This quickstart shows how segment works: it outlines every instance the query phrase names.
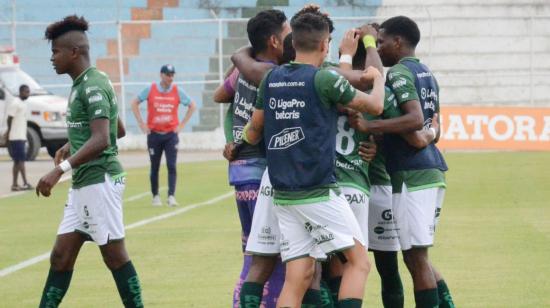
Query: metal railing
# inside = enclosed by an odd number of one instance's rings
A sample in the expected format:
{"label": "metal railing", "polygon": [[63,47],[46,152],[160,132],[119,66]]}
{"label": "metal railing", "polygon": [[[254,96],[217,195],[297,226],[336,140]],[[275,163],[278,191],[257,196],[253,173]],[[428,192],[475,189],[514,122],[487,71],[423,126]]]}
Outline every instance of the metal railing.
{"label": "metal railing", "polygon": [[[124,122],[128,121],[126,115],[129,110],[127,103],[127,87],[146,86],[150,84],[150,80],[128,80],[129,76],[124,74],[124,59],[128,58],[133,61],[141,56],[128,57],[123,53],[127,39],[123,35],[123,25],[134,25],[138,24],[153,25],[165,25],[171,27],[180,27],[184,25],[198,28],[203,25],[216,25],[217,32],[208,37],[217,41],[217,48],[210,53],[202,56],[206,58],[217,56],[217,79],[189,80],[183,80],[175,83],[181,85],[197,85],[222,84],[224,75],[224,55],[230,54],[231,50],[224,50],[224,39],[227,38],[226,32],[229,23],[242,23],[244,28],[247,20],[243,18],[237,19],[214,18],[210,19],[176,20],[129,20],[95,21],[90,22],[92,27],[100,25],[107,27],[116,27],[118,70],[117,82],[112,82],[115,86],[120,87],[120,106],[123,111],[121,116]],[[505,20],[519,20],[528,21],[528,25],[522,34],[529,37],[529,47],[525,54],[525,69],[521,72],[499,72],[474,70],[461,72],[458,77],[468,79],[484,77],[485,78],[492,78],[512,76],[520,76],[530,79],[528,89],[529,94],[528,101],[530,105],[535,105],[535,79],[539,77],[550,77],[550,57],[548,67],[541,70],[536,70],[535,36],[543,36],[550,39],[550,33],[535,34],[535,27],[538,22],[550,22],[550,16],[541,16],[531,15],[523,16],[506,17]],[[439,22],[450,18],[433,16],[428,9],[424,9],[426,15],[410,16],[417,21],[427,25],[423,30],[423,40],[421,44],[426,44],[422,49],[423,61],[430,64],[438,52],[434,48],[434,42],[437,38],[433,31]],[[332,17],[338,31],[333,37],[331,56],[334,60],[341,33],[352,24],[356,26],[367,21],[382,21],[391,16],[365,16],[361,17]],[[0,27],[7,26],[11,27],[11,43],[15,48],[18,42],[17,29],[22,26],[44,28],[48,23],[40,22],[19,21],[15,20],[15,0],[12,0],[13,4],[12,15],[12,21],[0,22]],[[456,16],[452,19],[468,21],[477,20],[487,20],[504,19],[504,17],[490,16],[469,17],[465,16]],[[49,82],[41,85],[47,89],[69,88],[70,84]],[[219,106],[219,126],[223,128],[223,107]],[[439,72],[443,76],[447,75],[452,76],[454,72]],[[432,66],[433,71],[438,74],[438,66]],[[503,71],[507,70],[506,63],[503,63]],[[490,101],[499,101],[496,99],[486,98]],[[43,56],[49,59],[49,54]],[[474,53],[476,46],[472,46]],[[207,74],[208,71],[199,73]]]}

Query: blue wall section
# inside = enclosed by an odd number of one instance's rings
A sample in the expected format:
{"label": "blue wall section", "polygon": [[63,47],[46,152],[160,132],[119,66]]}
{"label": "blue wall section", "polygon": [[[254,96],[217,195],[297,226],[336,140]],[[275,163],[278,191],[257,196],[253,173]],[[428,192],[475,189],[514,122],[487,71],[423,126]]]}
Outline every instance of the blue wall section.
{"label": "blue wall section", "polygon": [[[70,14],[84,15],[91,23],[89,38],[91,42],[91,55],[93,64],[99,58],[107,56],[107,40],[117,38],[117,27],[115,23],[107,24],[97,22],[121,20],[131,20],[131,7],[146,7],[148,0],[58,0],[54,1],[34,0],[17,0],[16,20],[23,22],[43,22],[37,25],[18,25],[16,29],[17,39],[17,52],[20,56],[22,68],[42,84],[50,84],[71,83],[67,76],[57,76],[50,66],[50,46],[43,38],[45,27],[48,23]],[[151,24],[151,38],[139,40],[139,55],[129,59],[129,73],[124,79],[129,82],[151,82],[159,78],[159,69],[162,64],[169,63],[175,65],[177,72],[176,81],[193,80],[204,80],[205,76],[217,73],[210,65],[217,65],[217,47],[218,25],[215,21],[211,23],[191,24]],[[338,6],[337,1],[331,0],[312,1],[308,0],[289,0],[289,6],[274,7],[283,10],[289,19],[305,4],[316,2],[322,5],[322,10],[328,12],[331,17],[370,16],[376,15],[376,10],[381,4],[380,0],[353,1],[360,6]],[[187,19],[211,19],[212,15],[209,8],[201,7],[199,0],[180,0],[180,7],[163,9],[164,20]],[[257,0],[216,1],[219,6],[215,9],[218,16],[224,18],[239,18],[244,7],[256,7]],[[333,61],[336,57],[339,41],[344,31],[349,28],[359,26],[359,22],[338,21],[333,36],[332,51]],[[183,88],[202,106],[203,91],[207,88],[203,85],[190,85]],[[11,1],[1,1],[0,6],[0,21],[11,21]],[[0,26],[0,46],[11,44],[11,26]],[[144,86],[126,86],[126,100],[128,104]],[[50,88],[53,93],[67,96],[69,88]],[[129,126],[133,125],[133,116],[128,112],[127,117]],[[198,124],[199,117],[194,117],[189,126]],[[228,36],[228,27],[224,24],[223,35]]]}

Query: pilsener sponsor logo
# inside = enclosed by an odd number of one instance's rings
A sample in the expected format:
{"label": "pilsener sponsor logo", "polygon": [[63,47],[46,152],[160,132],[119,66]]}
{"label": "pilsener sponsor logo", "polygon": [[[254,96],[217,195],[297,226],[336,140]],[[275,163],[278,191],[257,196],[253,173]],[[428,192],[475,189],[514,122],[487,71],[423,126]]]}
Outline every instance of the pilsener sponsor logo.
{"label": "pilsener sponsor logo", "polygon": [[291,128],[286,128],[282,130],[282,131],[271,137],[268,147],[268,149],[272,150],[276,150],[285,149],[290,147],[298,143],[305,138],[304,134],[301,127],[293,127]]}

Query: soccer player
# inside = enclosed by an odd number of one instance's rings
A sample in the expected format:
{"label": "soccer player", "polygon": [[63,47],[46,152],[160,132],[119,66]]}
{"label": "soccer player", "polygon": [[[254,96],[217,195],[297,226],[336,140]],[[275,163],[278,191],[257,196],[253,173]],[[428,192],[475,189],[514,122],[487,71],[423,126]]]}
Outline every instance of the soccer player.
{"label": "soccer player", "polygon": [[297,307],[310,284],[314,271],[315,260],[312,256],[318,247],[328,254],[342,250],[347,260],[339,296],[339,307],[361,307],[365,282],[369,269],[364,240],[359,227],[345,199],[340,195],[334,176],[334,155],[336,127],[336,104],[340,103],[363,112],[378,114],[382,111],[383,99],[383,81],[379,72],[371,67],[365,74],[365,79],[374,79],[373,94],[369,95],[355,90],[343,76],[331,71],[319,69],[328,51],[329,41],[329,26],[325,19],[315,14],[307,13],[291,21],[293,33],[293,43],[296,50],[296,62],[275,68],[263,79],[251,122],[245,127],[244,134],[250,143],[257,143],[263,136],[267,144],[267,156],[270,180],[274,189],[274,197],[281,234],[281,256],[286,265],[285,283],[277,305],[281,307]]}
{"label": "soccer player", "polygon": [[[232,142],[227,143],[224,156],[229,159],[229,184],[235,187],[238,211],[243,234],[242,247],[244,253],[250,231],[261,179],[266,165],[264,143],[253,145],[242,141],[242,129],[251,117],[257,94],[257,86],[244,77],[238,70],[234,70],[223,85],[217,88],[214,95],[216,100],[221,102],[233,100],[230,111],[231,117]],[[276,10],[266,10],[260,12],[248,21],[247,27],[248,37],[255,55],[255,61],[269,63],[276,65],[281,61],[283,50],[283,40],[290,31],[290,27],[286,17],[282,11]],[[249,271],[252,256],[245,255],[240,279],[237,283],[234,294],[234,306],[250,307],[251,303],[241,303],[245,300],[260,306],[260,299],[264,289],[264,285],[242,284]],[[267,287],[267,295],[262,299],[268,307],[274,307],[283,282],[282,269],[278,269],[279,275],[273,277]]]}
{"label": "soccer player", "polygon": [[[398,16],[389,19],[382,23],[378,37],[378,51],[384,66],[391,67],[387,76],[386,85],[392,90],[403,115],[384,120],[368,121],[359,120],[353,125],[362,132],[385,133],[384,140],[387,170],[391,178],[393,193],[392,200],[393,216],[398,232],[401,247],[407,267],[412,276],[417,307],[454,307],[448,287],[440,274],[430,262],[428,256],[428,247],[433,245],[438,213],[442,203],[446,185],[444,172],[448,169],[444,159],[435,145],[440,133],[432,126],[437,118],[433,115],[439,112],[439,88],[436,80],[430,70],[415,57],[415,48],[420,39],[420,32],[415,22],[406,16]],[[417,129],[424,128],[433,135],[433,141],[421,149],[422,143],[412,145],[402,135],[410,127]]]}
{"label": "soccer player", "polygon": [[69,191],[63,219],[60,224],[50,260],[50,269],[41,298],[40,307],[58,307],[69,286],[75,262],[81,247],[86,240],[91,240],[97,243],[106,265],[111,271],[121,298],[125,307],[143,307],[140,284],[137,274],[125,248],[122,208],[122,197],[125,185],[125,174],[117,157],[117,148],[116,143],[118,126],[117,119],[118,110],[115,92],[107,75],[90,66],[88,39],[86,33],[89,24],[83,17],[67,16],[63,20],[50,24],[45,31],[45,36],[51,43],[52,56],[51,60],[57,74],[68,74],[73,80],[67,113],[67,118],[69,142],[56,153],[56,167],[41,178],[36,188],[37,195],[50,196],[52,188],[56,185],[63,173],[73,170],[72,187]]}

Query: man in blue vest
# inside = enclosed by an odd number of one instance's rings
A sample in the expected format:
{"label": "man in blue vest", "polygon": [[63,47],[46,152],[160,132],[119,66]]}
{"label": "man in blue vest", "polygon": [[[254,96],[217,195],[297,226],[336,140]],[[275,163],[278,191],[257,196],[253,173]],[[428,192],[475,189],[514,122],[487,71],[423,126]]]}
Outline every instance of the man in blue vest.
{"label": "man in blue vest", "polygon": [[[444,196],[446,184],[444,172],[448,170],[445,160],[435,145],[439,137],[439,131],[432,127],[432,121],[437,121],[435,114],[439,113],[439,88],[436,80],[431,71],[415,57],[415,48],[420,39],[420,32],[415,22],[408,17],[398,16],[389,19],[381,24],[378,36],[378,51],[384,66],[391,67],[387,74],[386,84],[393,92],[402,115],[397,115],[389,119],[372,121],[356,120],[353,126],[360,131],[374,133],[384,133],[384,145],[386,156],[386,168],[391,178],[393,194],[392,203],[394,221],[396,225],[405,262],[412,276],[417,307],[454,307],[450,293],[444,280],[428,259],[428,247],[433,246],[435,230]],[[427,144],[417,145],[408,143],[403,133],[412,127],[429,131],[433,136],[433,141]]]}
{"label": "man in blue vest", "polygon": [[316,14],[307,13],[291,21],[293,44],[296,50],[296,61],[273,69],[261,82],[256,107],[251,120],[244,129],[243,136],[247,142],[254,144],[263,138],[266,142],[269,177],[274,189],[273,195],[281,233],[281,256],[286,265],[285,283],[277,305],[283,307],[298,307],[314,273],[315,261],[313,257],[319,249],[328,254],[340,251],[347,260],[339,294],[339,307],[361,307],[366,278],[370,269],[365,247],[366,243],[352,211],[338,189],[334,172],[337,104],[341,104],[353,109],[377,115],[382,111],[384,92],[382,77],[376,69],[370,68],[365,72],[365,79],[374,79],[374,88],[371,95],[355,90],[344,77],[335,72],[319,69],[329,51],[329,26],[325,19]]}

